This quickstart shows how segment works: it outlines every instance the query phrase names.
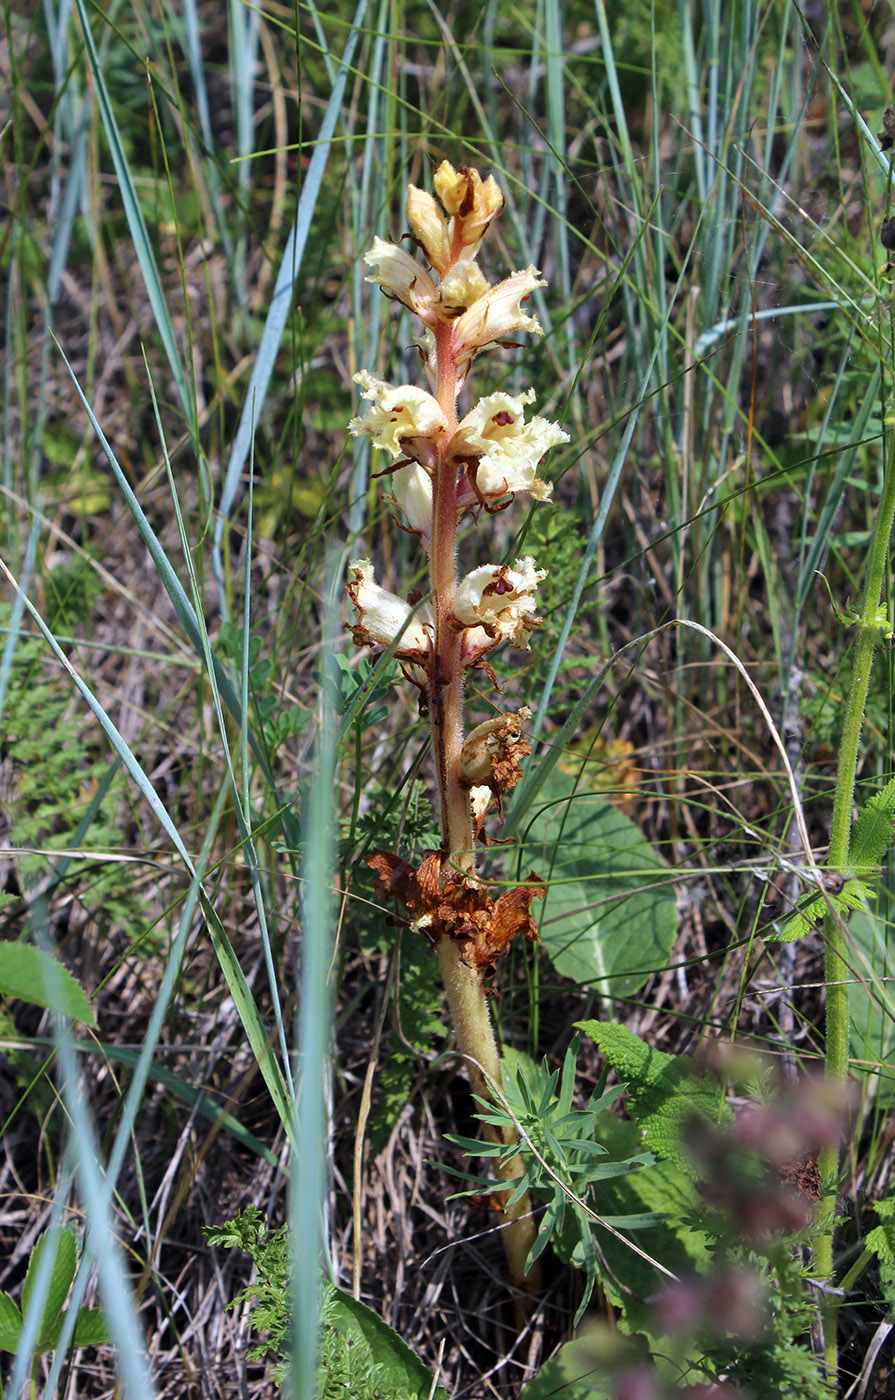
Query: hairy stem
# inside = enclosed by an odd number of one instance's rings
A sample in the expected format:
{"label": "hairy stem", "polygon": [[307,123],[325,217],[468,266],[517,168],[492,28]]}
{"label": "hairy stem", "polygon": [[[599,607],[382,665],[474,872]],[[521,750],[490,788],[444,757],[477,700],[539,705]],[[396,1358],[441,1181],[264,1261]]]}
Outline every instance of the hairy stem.
{"label": "hairy stem", "polygon": [[[879,611],[890,535],[895,511],[895,439],[890,434],[883,487],[868,556],[867,574],[855,646],[853,668],[840,745],[830,839],[829,868],[847,875],[854,791],[859,754],[859,744],[875,649],[880,635]],[[826,1049],[826,1071],[831,1080],[842,1082],[847,1078],[850,1033],[846,930],[842,917],[831,913],[825,919]],[[835,1221],[835,1196],[839,1170],[839,1147],[833,1146],[820,1153],[819,1167],[823,1180],[830,1184],[825,1220],[815,1248],[815,1266],[820,1277],[830,1279],[833,1273],[833,1240]],[[838,1362],[836,1330],[839,1300],[828,1294],[823,1305],[826,1365],[831,1378],[836,1376]]]}
{"label": "hairy stem", "polygon": [[[469,792],[459,782],[459,763],[463,740],[463,666],[461,634],[452,623],[452,609],[456,591],[457,469],[440,451],[433,476],[433,524],[430,566],[435,618],[435,644],[427,697],[431,726],[434,762],[440,798],[443,850],[451,864],[475,879],[475,857]],[[494,1099],[488,1079],[502,1089],[501,1065],[481,976],[462,961],[458,946],[445,934],[437,944],[437,953],[460,1048],[467,1067],[473,1093],[488,1102]],[[525,1260],[536,1236],[528,1192],[506,1212],[510,1191],[499,1196],[503,1227],[502,1235],[512,1282],[518,1289],[530,1292],[540,1287],[540,1271],[537,1263],[525,1274]],[[437,399],[449,422],[446,440],[455,428],[456,371],[450,351],[450,326],[437,335],[438,380]],[[521,1158],[516,1155],[497,1167],[500,1177],[510,1182],[519,1178],[525,1170]],[[517,1141],[515,1130],[485,1126],[487,1140],[509,1146]]]}

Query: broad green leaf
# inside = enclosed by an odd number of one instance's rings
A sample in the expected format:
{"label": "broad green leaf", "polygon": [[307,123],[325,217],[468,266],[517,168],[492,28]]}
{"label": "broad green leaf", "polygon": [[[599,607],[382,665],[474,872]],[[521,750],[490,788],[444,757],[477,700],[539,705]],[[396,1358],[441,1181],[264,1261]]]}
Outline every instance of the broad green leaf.
{"label": "broad green leaf", "polygon": [[73,1231],[63,1228],[51,1228],[40,1237],[31,1254],[22,1294],[22,1314],[27,1317],[45,1255],[49,1255],[52,1259],[49,1288],[44,1301],[38,1333],[37,1350],[47,1350],[55,1343],[63,1310],[75,1273],[77,1261],[77,1242]]}
{"label": "broad green leaf", "polygon": [[613,1023],[590,1021],[576,1024],[594,1042],[627,1086],[627,1108],[641,1130],[640,1145],[692,1176],[694,1171],[691,1161],[681,1145],[681,1126],[696,1114],[718,1124],[729,1117],[719,1083],[687,1060],[654,1049],[624,1027]]}
{"label": "broad green leaf", "polygon": [[72,1341],[72,1347],[97,1346],[109,1343],[111,1339],[110,1331],[104,1312],[98,1307],[82,1307],[78,1313]]}
{"label": "broad green leaf", "polygon": [[86,993],[65,966],[42,950],[23,943],[0,942],[0,995],[9,996],[51,1010],[92,1027],[96,1026],[95,1014]]}
{"label": "broad green leaf", "polygon": [[586,1331],[583,1336],[567,1343],[542,1367],[523,1392],[522,1400],[611,1400],[615,1393],[614,1379],[611,1373],[611,1363],[607,1364],[603,1337],[599,1337],[599,1344],[595,1345],[595,1337]]}
{"label": "broad green leaf", "polygon": [[853,1071],[862,1073],[870,1091],[876,1096],[880,1107],[889,1107],[895,1100],[895,1000],[892,989],[895,976],[895,930],[880,916],[865,907],[853,914],[848,929],[849,963],[855,975],[849,990],[849,1010],[851,1025],[850,1043]]}
{"label": "broad green leaf", "polygon": [[629,996],[638,990],[655,970],[665,968],[676,934],[676,899],[665,861],[643,837],[636,826],[601,793],[573,791],[572,779],[561,777],[546,783],[542,794],[548,801],[525,833],[521,862],[544,879],[548,886],[538,922],[541,943],[559,973],[608,997]]}
{"label": "broad green leaf", "polygon": [[17,1347],[22,1327],[22,1316],[16,1304],[6,1292],[0,1292],[0,1351],[15,1352]]}
{"label": "broad green leaf", "polygon": [[369,1354],[370,1365],[378,1367],[376,1378],[378,1386],[382,1387],[382,1400],[431,1400],[448,1400],[447,1392],[440,1386],[433,1391],[433,1377],[422,1362],[400,1337],[373,1311],[342,1290],[334,1290],[327,1311],[327,1321],[338,1332],[355,1345],[363,1346]]}

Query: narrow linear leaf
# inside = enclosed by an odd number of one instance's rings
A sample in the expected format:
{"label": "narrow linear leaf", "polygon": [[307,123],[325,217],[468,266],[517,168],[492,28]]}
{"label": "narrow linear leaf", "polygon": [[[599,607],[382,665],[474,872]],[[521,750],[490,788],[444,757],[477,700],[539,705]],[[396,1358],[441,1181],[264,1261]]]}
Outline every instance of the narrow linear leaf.
{"label": "narrow linear leaf", "polygon": [[283,1074],[261,1020],[258,1010],[235,953],[216,913],[204,893],[200,891],[201,903],[215,952],[257,1062],[285,1130],[295,1151],[299,1150],[296,1138],[292,1106]]}

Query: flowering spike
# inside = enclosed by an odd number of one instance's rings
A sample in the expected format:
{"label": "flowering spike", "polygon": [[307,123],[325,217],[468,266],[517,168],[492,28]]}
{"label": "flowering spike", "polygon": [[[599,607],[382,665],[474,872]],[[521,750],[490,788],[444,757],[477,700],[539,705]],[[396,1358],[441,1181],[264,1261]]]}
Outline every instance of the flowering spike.
{"label": "flowering spike", "polygon": [[[393,385],[364,369],[354,377],[370,406],[348,424],[353,435],[366,437],[390,457],[388,498],[430,557],[431,602],[415,606],[376,584],[370,559],[352,561],[347,588],[356,619],[349,625],[356,644],[392,648],[430,717],[440,809],[443,843],[415,868],[394,852],[376,852],[367,859],[379,877],[380,895],[396,899],[436,949],[459,1039],[475,1093],[487,1100],[501,1080],[501,1066],[489,1019],[484,983],[517,934],[537,939],[531,904],[545,893],[536,876],[493,899],[475,869],[475,842],[490,840],[483,827],[494,808],[502,821],[502,796],[517,783],[530,746],[522,731],[528,708],[484,722],[463,742],[463,691],[466,672],[475,666],[498,685],[486,657],[504,642],[525,649],[540,620],[536,614],[536,588],[546,574],[528,554],[509,564],[479,564],[458,581],[456,567],[458,524],[477,504],[479,524],[521,492],[547,501],[552,487],[536,475],[545,452],[569,439],[563,429],[541,417],[524,418],[535,392],[487,394],[458,422],[456,400],[478,354],[520,331],[541,335],[540,323],[522,307],[544,280],[531,265],[492,286],[476,262],[483,238],[503,207],[503,195],[492,177],[443,161],[434,174],[434,195],[410,185],[405,210],[411,237],[431,270],[398,246],[377,237],[365,258],[370,281],[412,313],[419,323],[415,336],[431,391],[412,385]],[[507,1185],[499,1199],[507,1227],[503,1233],[513,1281],[521,1289],[537,1287],[537,1263],[525,1273],[535,1240],[520,1156],[502,1152],[498,1169]],[[514,1139],[502,1136],[499,1145],[512,1148]]]}

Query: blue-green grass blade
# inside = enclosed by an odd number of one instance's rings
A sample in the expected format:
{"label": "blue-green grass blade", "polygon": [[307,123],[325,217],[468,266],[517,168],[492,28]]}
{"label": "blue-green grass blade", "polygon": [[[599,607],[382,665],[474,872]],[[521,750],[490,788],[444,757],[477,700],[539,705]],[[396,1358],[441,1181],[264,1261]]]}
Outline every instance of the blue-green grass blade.
{"label": "blue-green grass blade", "polygon": [[[336,853],[336,828],[333,796],[336,776],[335,718],[326,687],[318,689],[318,716],[312,785],[305,823],[305,856],[303,866],[301,981],[297,1033],[300,1073],[297,1134],[302,1147],[293,1160],[290,1188],[292,1247],[293,1354],[287,1393],[295,1400],[311,1400],[315,1387],[321,1255],[326,1245],[321,1229],[330,1158],[325,1084],[328,1077],[328,1047],[331,1030],[329,975],[334,947],[333,889]],[[338,635],[338,616],[333,600],[342,573],[332,559],[327,572],[332,581],[324,616],[322,669]]]}
{"label": "blue-green grass blade", "polygon": [[258,417],[262,410],[285,326],[294,302],[294,289],[303,258],[318,197],[322,186],[351,64],[368,0],[359,0],[337,76],[303,185],[294,224],[289,236],[275,283],[268,312],[246,394],[245,403],[229,458],[222,487],[214,536],[213,563],[223,610],[226,617],[226,598],[220,549],[226,524],[235,499]]}
{"label": "blue-green grass blade", "polygon": [[109,147],[134,249],[140,268],[155,321],[173,377],[179,400],[191,435],[197,441],[198,431],[195,399],[187,383],[153,248],[141,209],[91,28],[85,0],[74,0],[79,17],[86,56],[95,88],[103,127]]}

